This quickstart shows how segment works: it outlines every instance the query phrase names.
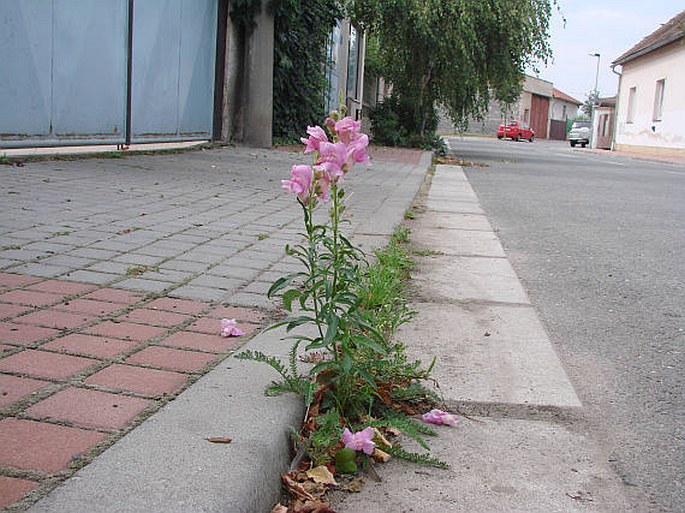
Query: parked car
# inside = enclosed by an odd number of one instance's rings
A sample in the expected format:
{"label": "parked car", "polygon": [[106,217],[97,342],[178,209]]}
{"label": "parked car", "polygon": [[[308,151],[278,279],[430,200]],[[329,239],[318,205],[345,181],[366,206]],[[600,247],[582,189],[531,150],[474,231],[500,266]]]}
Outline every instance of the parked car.
{"label": "parked car", "polygon": [[571,147],[575,147],[579,143],[584,149],[588,143],[589,145],[591,133],[591,121],[574,121],[572,125],[571,129],[569,133],[569,139]]}
{"label": "parked car", "polygon": [[512,121],[507,122],[505,131],[505,125],[499,125],[497,133],[497,139],[507,138],[519,141],[523,138],[533,143],[535,136],[534,130],[524,122],[512,120]]}

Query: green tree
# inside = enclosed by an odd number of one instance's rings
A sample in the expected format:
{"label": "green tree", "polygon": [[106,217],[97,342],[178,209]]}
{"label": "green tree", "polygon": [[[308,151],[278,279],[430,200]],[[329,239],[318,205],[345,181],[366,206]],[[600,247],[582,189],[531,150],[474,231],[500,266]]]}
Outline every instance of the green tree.
{"label": "green tree", "polygon": [[587,94],[586,98],[584,102],[581,107],[582,112],[588,119],[592,119],[593,112],[598,100],[599,96],[597,91],[593,90]]}
{"label": "green tree", "polygon": [[374,60],[380,73],[393,85],[393,96],[396,103],[402,105],[403,116],[411,126],[410,130],[421,136],[435,129],[436,107],[441,104],[456,126],[464,126],[470,117],[483,117],[492,96],[504,103],[512,103],[520,94],[525,68],[547,62],[552,55],[548,42],[550,17],[556,0],[350,0],[348,6],[351,17],[376,39]]}

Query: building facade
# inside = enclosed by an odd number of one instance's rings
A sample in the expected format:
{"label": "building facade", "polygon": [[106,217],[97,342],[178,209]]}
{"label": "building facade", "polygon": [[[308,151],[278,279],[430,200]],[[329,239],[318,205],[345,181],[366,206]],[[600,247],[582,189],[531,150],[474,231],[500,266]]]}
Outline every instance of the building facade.
{"label": "building facade", "polygon": [[685,116],[685,42],[684,36],[685,10],[664,24],[614,61],[611,68],[615,71],[620,67],[619,89],[616,110],[616,123],[613,144],[614,149],[642,153],[685,156],[685,132],[682,127]]}

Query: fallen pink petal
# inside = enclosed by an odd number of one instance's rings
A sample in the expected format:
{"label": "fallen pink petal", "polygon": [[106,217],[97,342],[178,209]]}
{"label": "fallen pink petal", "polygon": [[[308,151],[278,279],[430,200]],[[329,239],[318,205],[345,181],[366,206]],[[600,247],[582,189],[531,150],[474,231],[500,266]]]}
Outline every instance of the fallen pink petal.
{"label": "fallen pink petal", "polygon": [[237,327],[236,320],[234,319],[221,319],[221,335],[225,337],[236,337],[244,335],[244,333],[241,329]]}
{"label": "fallen pink petal", "polygon": [[445,425],[450,426],[457,425],[458,417],[449,413],[448,412],[436,409],[434,409],[429,412],[422,415],[422,419],[424,422],[429,423],[440,425]]}
{"label": "fallen pink petal", "polygon": [[372,454],[376,445],[372,440],[374,436],[374,430],[370,427],[368,427],[363,430],[355,433],[350,432],[349,428],[345,428],[341,437],[341,441],[345,444],[345,448],[352,449],[356,451],[362,451],[366,454]]}

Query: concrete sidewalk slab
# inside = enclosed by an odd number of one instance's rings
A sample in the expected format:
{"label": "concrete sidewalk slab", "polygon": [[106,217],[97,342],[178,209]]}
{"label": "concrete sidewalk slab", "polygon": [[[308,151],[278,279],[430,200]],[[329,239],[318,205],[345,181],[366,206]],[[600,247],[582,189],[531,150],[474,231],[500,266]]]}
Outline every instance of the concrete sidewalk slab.
{"label": "concrete sidewalk slab", "polygon": [[479,418],[474,420],[462,419],[456,427],[437,427],[438,436],[429,440],[432,455],[450,464],[453,468],[444,470],[419,465],[395,459],[384,465],[375,465],[383,482],[377,483],[367,478],[359,494],[335,493],[332,508],[341,513],[388,513],[476,512],[483,513],[621,513],[637,511],[626,498],[620,481],[607,464],[597,460],[600,450],[586,437],[572,428],[549,423],[525,420]]}
{"label": "concrete sidewalk slab", "polygon": [[397,340],[405,342],[410,359],[423,360],[426,364],[429,356],[437,358],[432,376],[440,385],[439,392],[449,404],[458,404],[464,402],[517,404],[533,406],[551,406],[561,408],[578,408],[581,404],[533,308],[529,306],[490,305],[475,303],[464,305],[418,303],[410,306],[418,313],[411,323],[402,326],[396,335]]}

